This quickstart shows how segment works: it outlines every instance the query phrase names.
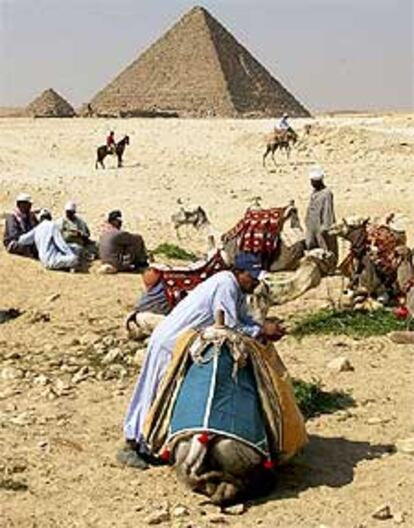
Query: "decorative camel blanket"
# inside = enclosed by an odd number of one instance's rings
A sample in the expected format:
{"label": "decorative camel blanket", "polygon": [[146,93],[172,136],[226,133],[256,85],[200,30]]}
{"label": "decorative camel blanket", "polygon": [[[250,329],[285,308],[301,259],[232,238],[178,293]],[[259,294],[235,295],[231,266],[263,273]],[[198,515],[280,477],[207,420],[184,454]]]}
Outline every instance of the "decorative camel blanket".
{"label": "decorative camel blanket", "polygon": [[351,248],[350,252],[344,260],[338,267],[344,275],[350,276],[354,268],[358,263],[363,255],[368,255],[371,260],[384,275],[390,278],[391,281],[395,280],[396,274],[400,259],[396,253],[396,249],[401,243],[397,235],[386,225],[369,225],[366,229],[360,242]]}
{"label": "decorative camel blanket", "polygon": [[[273,345],[262,346],[256,341],[232,330],[209,328],[203,332],[187,331],[177,340],[172,359],[144,425],[144,436],[153,453],[161,454],[165,451],[172,452],[177,442],[194,431],[202,430],[221,431],[224,436],[237,437],[263,453],[269,453],[272,460],[282,463],[294,456],[307,442],[307,438],[304,421],[295,399],[289,375]],[[220,407],[227,398],[243,410],[241,414],[233,408]],[[212,388],[213,379],[215,384],[211,392],[211,408],[206,410],[206,387]],[[234,398],[232,391],[237,390],[234,380],[242,384]],[[266,442],[263,437],[262,422],[266,432]],[[247,399],[245,393],[248,389],[253,391]],[[221,361],[214,358],[218,349]],[[232,420],[240,417],[240,423],[234,424]],[[221,371],[219,375],[213,373],[214,368]]]}
{"label": "decorative camel blanket", "polygon": [[395,274],[400,260],[397,256],[395,251],[399,243],[398,238],[388,226],[382,225],[376,226],[368,226],[367,230],[369,251],[373,261],[385,274]]}
{"label": "decorative camel blanket", "polygon": [[145,272],[143,278],[145,285],[150,288],[162,282],[166,299],[171,308],[175,307],[187,294],[199,284],[216,273],[228,269],[228,266],[219,250],[206,262],[198,263],[192,267],[184,268],[171,268],[164,266],[152,266],[148,272]]}
{"label": "decorative camel blanket", "polygon": [[242,219],[229,231],[221,237],[224,243],[236,239],[238,240],[238,247],[240,251],[251,252],[261,254],[263,258],[271,255],[277,250],[284,221],[284,215],[287,208],[273,208],[260,210],[252,209],[247,211]]}

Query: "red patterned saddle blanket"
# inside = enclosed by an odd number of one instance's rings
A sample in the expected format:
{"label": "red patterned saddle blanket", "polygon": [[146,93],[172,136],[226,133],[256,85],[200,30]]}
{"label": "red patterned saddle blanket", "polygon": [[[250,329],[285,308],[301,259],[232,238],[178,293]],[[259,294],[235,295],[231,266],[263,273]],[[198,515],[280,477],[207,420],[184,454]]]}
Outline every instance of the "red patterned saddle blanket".
{"label": "red patterned saddle blanket", "polygon": [[367,228],[368,251],[374,263],[386,273],[395,273],[400,261],[395,251],[400,242],[396,234],[386,225],[372,225]]}
{"label": "red patterned saddle blanket", "polygon": [[220,251],[217,251],[208,261],[196,264],[192,267],[184,268],[172,268],[165,266],[153,266],[143,275],[144,284],[149,288],[162,281],[168,304],[173,308],[193,289],[199,284],[216,273],[225,270],[229,267]]}
{"label": "red patterned saddle blanket", "polygon": [[286,208],[273,208],[260,210],[252,209],[247,211],[242,219],[230,230],[222,237],[223,242],[228,242],[236,238],[238,242],[238,247],[240,251],[252,252],[266,256],[270,255],[277,250],[283,225]]}

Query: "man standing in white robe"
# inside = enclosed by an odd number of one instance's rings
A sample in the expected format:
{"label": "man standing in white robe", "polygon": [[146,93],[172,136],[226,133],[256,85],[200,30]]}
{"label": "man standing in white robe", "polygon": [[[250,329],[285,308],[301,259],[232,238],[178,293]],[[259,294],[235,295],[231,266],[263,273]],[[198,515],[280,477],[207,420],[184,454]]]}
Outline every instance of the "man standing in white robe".
{"label": "man standing in white robe", "polygon": [[270,322],[262,327],[248,315],[246,305],[246,294],[252,293],[259,283],[259,277],[262,272],[259,258],[255,255],[241,252],[236,258],[235,267],[232,271],[220,271],[192,290],[157,327],[152,334],[143,366],[134,391],[125,420],[124,431],[127,446],[118,453],[118,461],[128,466],[144,469],[148,467],[148,451],[142,436],[143,426],[160,384],[169,364],[176,341],[180,334],[190,329],[199,330],[214,324],[216,314],[219,309],[225,313],[225,325],[238,330],[252,337],[263,335],[271,335],[276,331]]}
{"label": "man standing in white robe", "polygon": [[316,248],[320,248],[332,252],[338,259],[338,246],[336,236],[330,235],[329,231],[335,223],[334,200],[332,191],[325,186],[324,179],[325,174],[321,168],[312,168],[309,173],[310,182],[313,189],[310,199],[305,219],[306,229],[306,247],[308,250]]}
{"label": "man standing in white robe", "polygon": [[52,220],[51,214],[48,210],[44,209],[40,212],[40,224],[26,234],[20,236],[16,244],[19,248],[34,244],[38,252],[39,258],[44,267],[51,270],[74,269],[79,266],[79,258],[64,240],[57,225]]}

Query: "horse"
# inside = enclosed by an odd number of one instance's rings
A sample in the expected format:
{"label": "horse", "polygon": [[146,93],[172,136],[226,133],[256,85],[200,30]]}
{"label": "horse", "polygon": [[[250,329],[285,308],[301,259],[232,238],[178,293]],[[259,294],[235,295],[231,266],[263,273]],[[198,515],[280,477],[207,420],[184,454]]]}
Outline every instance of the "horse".
{"label": "horse", "polygon": [[[118,168],[122,168],[122,159],[123,155],[126,145],[130,144],[128,135],[125,135],[123,139],[116,143],[115,148],[115,153],[117,157],[118,163]],[[105,168],[103,161],[106,157],[112,153],[110,149],[105,144],[97,148],[97,157],[95,165],[96,170],[100,164],[103,169]]]}
{"label": "horse", "polygon": [[291,145],[295,145],[298,139],[298,135],[293,129],[283,130],[279,130],[275,129],[273,133],[267,137],[266,150],[263,156],[263,167],[266,167],[266,159],[269,153],[271,153],[273,162],[276,167],[276,163],[274,155],[277,150],[285,150],[288,160],[290,156]]}

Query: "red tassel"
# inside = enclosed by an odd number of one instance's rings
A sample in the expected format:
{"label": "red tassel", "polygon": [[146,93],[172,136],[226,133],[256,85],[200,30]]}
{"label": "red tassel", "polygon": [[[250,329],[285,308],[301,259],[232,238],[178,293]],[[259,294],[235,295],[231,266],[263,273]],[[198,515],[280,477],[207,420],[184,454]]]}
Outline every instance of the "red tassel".
{"label": "red tassel", "polygon": [[405,306],[400,306],[394,310],[394,315],[395,315],[397,319],[401,319],[402,320],[407,319],[409,315],[409,311],[407,307]]}
{"label": "red tassel", "polygon": [[198,436],[198,440],[201,444],[206,445],[209,441],[209,437],[207,433],[203,433]]}
{"label": "red tassel", "polygon": [[167,449],[165,449],[160,455],[160,459],[164,461],[165,462],[169,462],[171,457],[171,452]]}
{"label": "red tassel", "polygon": [[268,470],[274,469],[275,465],[273,461],[269,459],[266,459],[263,463],[263,467]]}

